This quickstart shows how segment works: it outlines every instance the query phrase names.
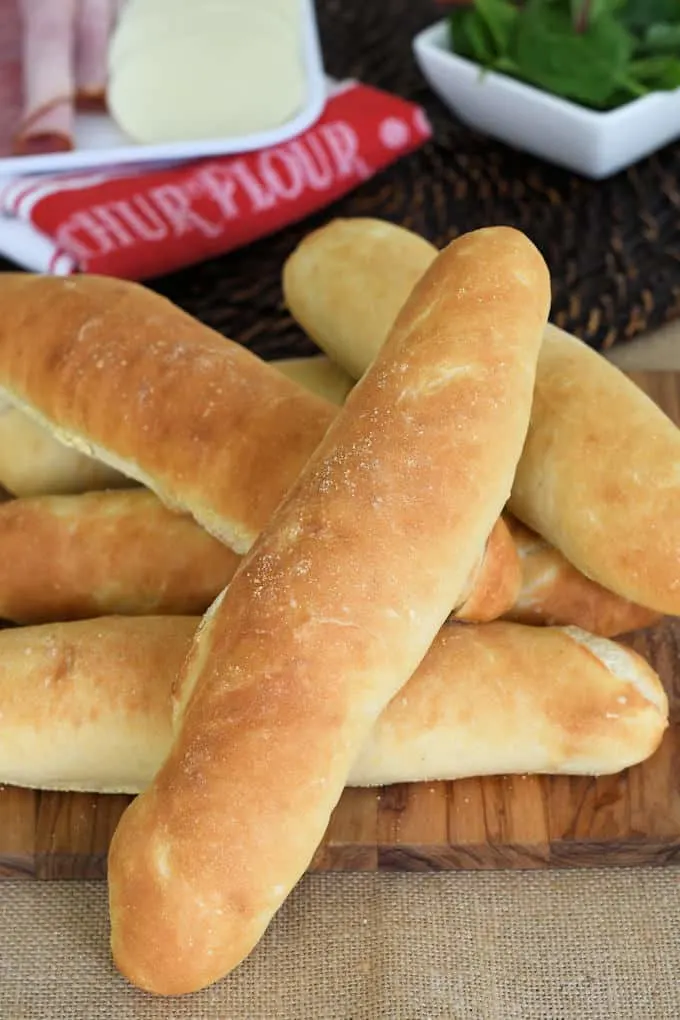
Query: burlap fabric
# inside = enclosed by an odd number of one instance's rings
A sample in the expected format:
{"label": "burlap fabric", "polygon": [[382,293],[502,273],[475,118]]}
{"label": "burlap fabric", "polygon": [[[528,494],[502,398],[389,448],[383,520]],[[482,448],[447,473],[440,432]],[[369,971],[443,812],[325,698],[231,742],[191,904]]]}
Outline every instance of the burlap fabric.
{"label": "burlap fabric", "polygon": [[449,873],[444,875],[326,874],[307,877],[289,900],[254,953],[237,971],[210,990],[182,999],[156,999],[130,988],[115,972],[109,959],[105,883],[0,883],[0,1018],[6,1020],[548,1020],[676,1020],[680,1015],[680,870],[671,868],[577,872]]}

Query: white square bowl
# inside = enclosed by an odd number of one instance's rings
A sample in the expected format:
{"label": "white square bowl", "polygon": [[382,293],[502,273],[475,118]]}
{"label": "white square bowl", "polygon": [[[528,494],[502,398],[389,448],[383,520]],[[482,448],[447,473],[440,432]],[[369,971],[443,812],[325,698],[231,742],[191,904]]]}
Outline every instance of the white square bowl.
{"label": "white square bowl", "polygon": [[448,22],[440,21],[417,35],[413,41],[413,50],[418,66],[431,87],[460,120],[480,131],[553,163],[595,179],[605,178],[632,164],[680,136],[680,89],[670,92],[656,92],[608,112],[597,112],[558,97],[499,73],[482,71],[479,65],[450,51]]}

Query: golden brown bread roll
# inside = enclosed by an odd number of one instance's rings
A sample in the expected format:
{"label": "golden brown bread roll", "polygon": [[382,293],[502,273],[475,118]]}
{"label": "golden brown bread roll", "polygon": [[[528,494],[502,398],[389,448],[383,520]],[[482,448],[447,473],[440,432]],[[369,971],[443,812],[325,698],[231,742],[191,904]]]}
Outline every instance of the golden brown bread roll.
{"label": "golden brown bread roll", "polygon": [[0,321],[0,400],[7,396],[62,440],[119,467],[156,492],[171,509],[190,511],[201,525],[237,552],[246,552],[331,423],[337,410],[238,345],[213,332],[155,294],[135,284],[93,276],[64,279],[21,274],[0,275],[0,299],[4,313]]}
{"label": "golden brown bread roll", "polygon": [[134,790],[142,776],[152,776],[167,751],[171,727],[168,697],[172,681],[190,645],[196,626],[196,617],[150,617],[118,617],[0,630],[0,774],[3,782],[52,789],[86,789],[107,792]]}
{"label": "golden brown bread roll", "polygon": [[551,325],[546,331],[539,360],[530,427],[509,503],[512,513],[562,551],[568,560],[588,577],[624,598],[662,613],[680,614],[680,431],[654,402],[609,362],[575,338]]}
{"label": "golden brown bread roll", "polygon": [[[498,556],[490,556],[491,549],[487,550],[485,568],[488,585],[477,579],[474,599],[456,612],[454,617],[479,622],[497,618],[499,606],[516,590],[515,600],[509,609],[500,613],[504,618],[536,626],[555,625],[559,626],[576,625],[595,635],[611,637],[654,624],[663,614],[631,602],[592,581],[570,564],[559,550],[508,514],[499,520],[508,524],[519,553],[516,563],[506,547],[510,532],[496,528],[492,534]],[[320,395],[325,396],[326,372],[340,373],[340,378],[347,378],[342,370],[327,358],[291,359],[291,377]],[[375,237],[384,239],[384,235],[378,232]],[[353,334],[358,343],[366,343]],[[376,254],[369,245],[368,252]],[[304,362],[310,362],[309,371]]]}
{"label": "golden brown bread roll", "polygon": [[240,346],[219,335],[153,292],[131,282],[87,275],[66,278],[0,273],[0,394],[47,426],[56,438],[112,466],[151,489],[172,509],[188,511],[210,532],[240,553],[249,547],[324,434],[333,417],[334,407],[309,393]]}
{"label": "golden brown bread roll", "polygon": [[[4,273],[0,278],[0,296],[4,314],[0,321],[0,389],[12,390],[12,399],[35,400],[50,417],[45,426],[64,439],[63,427],[75,428],[69,439],[91,451],[97,436],[107,437],[109,462],[118,464],[131,454],[137,466],[129,472],[149,484],[171,505],[187,506],[204,526],[237,551],[247,550],[333,419],[336,410],[242,348],[211,331],[160,298],[138,286],[91,276],[69,280]],[[499,617],[514,602],[517,568],[500,524],[486,559],[475,567],[465,591],[464,619],[485,620]],[[77,596],[87,608],[78,613],[75,604],[52,602],[57,619],[106,612],[167,611],[154,601],[150,586],[136,598],[134,585],[123,581],[111,600],[101,599],[102,583],[91,595],[82,587]],[[7,569],[5,603],[14,606],[12,619],[26,606],[25,621],[39,619],[30,615],[31,598],[44,612],[40,619],[54,619],[40,590],[63,583],[68,592],[83,560],[81,555],[65,580],[58,573],[69,565],[56,558],[50,577],[35,573],[13,590],[11,562]],[[206,607],[185,600],[191,587],[206,576],[202,568],[193,582],[188,576],[174,596],[166,589],[166,606],[175,598],[182,611],[193,612]],[[104,569],[112,547],[105,541],[97,558],[95,537],[86,547],[94,570]],[[183,543],[179,541],[167,571],[183,572]],[[204,536],[193,540],[205,551],[209,547]],[[491,587],[485,578],[496,574],[500,583]],[[150,517],[162,512],[147,501]],[[183,533],[190,536],[189,522],[183,523]],[[73,521],[78,515],[77,504],[72,504]]]}
{"label": "golden brown bread roll", "polygon": [[[415,674],[384,710],[349,773],[348,786],[451,779],[478,775],[540,772],[599,775],[619,771],[649,756],[657,747],[667,723],[667,699],[658,678],[644,661],[632,651],[572,629],[534,628],[499,622],[480,626],[449,625],[442,628]],[[150,783],[168,753],[172,738],[171,680],[181,667],[199,620],[187,617],[149,617],[144,620],[108,616],[99,620],[0,630],[0,782],[34,788],[136,794]]]}
{"label": "golden brown bread roll", "polygon": [[156,993],[181,994],[210,984],[238,964],[253,947],[313,856],[355,759],[382,710],[414,672],[463,589],[508,495],[528,422],[537,353],[550,302],[549,273],[537,249],[518,231],[500,227],[466,235],[443,252],[416,288],[381,351],[226,590],[204,618],[177,687],[177,734],[169,755],[149,788],[125,811],[111,844],[108,871],[114,961],[131,982]]}
{"label": "golden brown bread roll", "polygon": [[[47,427],[38,423],[25,413],[8,402],[0,405],[0,485],[15,496],[25,496],[71,494],[104,489],[134,487],[137,483],[105,464],[81,453],[54,438]],[[311,392],[335,405],[341,405],[355,381],[329,359],[322,357],[283,359],[273,363],[273,367]]]}
{"label": "golden brown bread roll", "polygon": [[284,299],[292,315],[314,342],[355,380],[360,379],[377,354],[401,308],[416,284],[437,256],[436,247],[412,231],[388,222],[371,218],[335,219],[306,236],[285,262],[282,275]]}
{"label": "golden brown bread roll", "polygon": [[167,510],[152,493],[138,488],[134,490],[11,500],[0,504],[0,617],[23,624],[78,619],[111,614],[201,614],[231,578],[241,557],[199,528],[191,518]]}
{"label": "golden brown bread roll", "polygon": [[535,628],[499,621],[482,625],[448,625],[441,630],[416,673],[388,705],[351,770],[350,783],[358,786],[512,773],[599,774],[618,771],[654,753],[668,724],[668,701],[660,681],[646,661],[629,649],[575,628]]}
{"label": "golden brown bread roll", "polygon": [[506,520],[518,551],[522,577],[520,590],[514,606],[504,614],[504,618],[533,626],[554,625],[575,625],[593,634],[610,637],[650,625],[662,618],[656,611],[631,603],[587,578],[568,562],[562,554],[537,534],[507,515]]}

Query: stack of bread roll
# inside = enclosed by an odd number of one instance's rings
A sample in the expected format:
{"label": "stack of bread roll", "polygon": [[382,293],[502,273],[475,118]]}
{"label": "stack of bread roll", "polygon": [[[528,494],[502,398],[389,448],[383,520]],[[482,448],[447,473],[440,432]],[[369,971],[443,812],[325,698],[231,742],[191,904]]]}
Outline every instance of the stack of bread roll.
{"label": "stack of bread roll", "polygon": [[310,862],[344,787],[516,772],[601,774],[619,771],[653,754],[668,723],[667,695],[648,663],[610,638],[680,611],[680,433],[641,391],[585,345],[549,325],[550,279],[542,257],[522,233],[494,227],[462,236],[441,253],[407,230],[374,220],[335,221],[305,239],[283,267],[287,307],[325,356],[269,365],[137,284],[96,277],[62,279],[5,273],[0,279],[0,482],[13,497],[0,505],[0,616],[17,625],[0,631],[0,781],[37,788],[139,793],[121,820],[108,856],[113,955],[120,970],[138,986],[164,995],[190,992],[218,980],[247,955]]}

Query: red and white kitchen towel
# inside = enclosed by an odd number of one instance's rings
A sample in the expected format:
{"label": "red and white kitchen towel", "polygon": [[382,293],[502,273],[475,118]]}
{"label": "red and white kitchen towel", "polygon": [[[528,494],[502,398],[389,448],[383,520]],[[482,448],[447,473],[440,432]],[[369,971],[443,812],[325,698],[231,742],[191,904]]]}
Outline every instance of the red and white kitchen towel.
{"label": "red and white kitchen towel", "polygon": [[404,155],[420,147],[432,133],[422,108],[375,88],[350,81],[334,87],[320,120],[294,140],[259,152],[154,168],[123,168],[49,176],[0,179],[0,252],[31,270],[59,274],[81,271],[139,280],[166,273],[243,246],[298,221],[333,202]]}

